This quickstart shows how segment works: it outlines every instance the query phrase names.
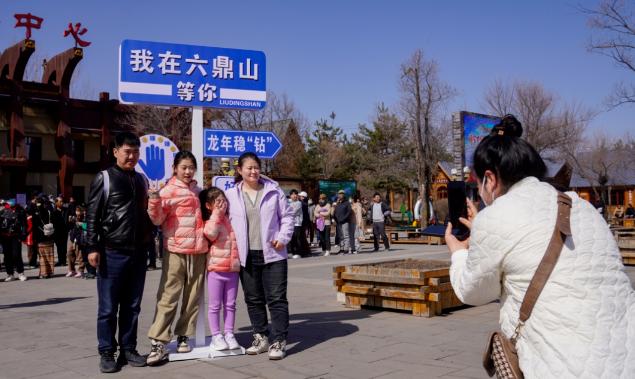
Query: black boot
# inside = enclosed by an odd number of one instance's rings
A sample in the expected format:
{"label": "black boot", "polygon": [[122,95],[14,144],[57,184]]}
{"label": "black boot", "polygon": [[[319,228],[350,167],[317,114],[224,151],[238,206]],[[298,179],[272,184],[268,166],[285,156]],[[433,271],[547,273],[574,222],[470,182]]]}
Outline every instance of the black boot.
{"label": "black boot", "polygon": [[141,355],[135,350],[121,350],[118,358],[118,362],[120,366],[125,365],[129,363],[131,367],[142,367],[146,366],[146,361],[147,357]]}
{"label": "black boot", "polygon": [[99,366],[102,373],[113,373],[119,371],[120,367],[115,360],[115,356],[114,352],[107,351],[100,353],[101,357]]}

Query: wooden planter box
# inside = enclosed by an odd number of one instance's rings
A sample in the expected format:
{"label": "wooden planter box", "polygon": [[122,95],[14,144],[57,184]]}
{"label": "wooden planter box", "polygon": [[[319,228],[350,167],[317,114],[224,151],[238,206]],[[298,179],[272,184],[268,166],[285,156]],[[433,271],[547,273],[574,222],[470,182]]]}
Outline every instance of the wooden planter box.
{"label": "wooden planter box", "polygon": [[623,265],[635,265],[635,231],[616,231],[614,232],[617,242],[623,261]]}
{"label": "wooden planter box", "polygon": [[418,260],[408,259],[393,261],[347,266],[338,266],[333,268],[334,284],[338,292],[338,299],[344,303],[346,307],[359,309],[364,306],[411,311],[413,315],[430,317],[441,314],[446,309],[463,305],[453,291],[449,277],[449,262],[429,260]]}

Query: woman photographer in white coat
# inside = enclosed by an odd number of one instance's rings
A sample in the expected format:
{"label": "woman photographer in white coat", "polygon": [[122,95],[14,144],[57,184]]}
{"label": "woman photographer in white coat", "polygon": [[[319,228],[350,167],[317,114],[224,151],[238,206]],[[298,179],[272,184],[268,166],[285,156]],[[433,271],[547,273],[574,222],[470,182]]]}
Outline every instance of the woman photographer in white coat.
{"label": "woman photographer in white coat", "polygon": [[[567,239],[554,269],[537,301],[532,314],[522,329],[516,345],[520,366],[526,378],[635,378],[635,292],[624,270],[619,250],[607,224],[593,206],[573,192],[568,192],[572,199],[571,226],[572,236]],[[557,191],[550,185],[541,181],[546,171],[545,164],[534,148],[521,138],[522,125],[509,114],[493,129],[492,134],[481,141],[474,153],[474,166],[481,198],[487,206],[477,214],[473,204],[469,203],[468,220],[461,221],[472,229],[470,239],[458,241],[451,233],[451,224],[446,231],[446,240],[452,255],[450,275],[453,287],[458,297],[466,304],[481,305],[499,299],[501,306],[499,322],[502,331],[509,339],[519,321],[519,309],[529,284],[546,250],[555,226],[557,211]]]}

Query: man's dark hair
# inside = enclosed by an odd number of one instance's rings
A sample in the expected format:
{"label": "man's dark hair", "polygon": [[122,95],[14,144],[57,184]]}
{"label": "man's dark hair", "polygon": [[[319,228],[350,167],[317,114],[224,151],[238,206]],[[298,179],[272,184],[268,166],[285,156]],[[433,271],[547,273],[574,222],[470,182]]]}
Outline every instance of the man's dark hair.
{"label": "man's dark hair", "polygon": [[503,187],[507,189],[524,178],[532,176],[542,180],[546,173],[546,166],[543,160],[533,146],[526,141],[520,138],[523,131],[521,123],[512,115],[506,115],[492,130],[491,134],[481,141],[474,152],[474,170],[477,176],[482,180],[486,170],[492,171],[501,180]]}
{"label": "man's dark hair", "polygon": [[373,198],[376,196],[380,196],[381,199],[381,196],[379,192],[375,192],[373,196]]}
{"label": "man's dark hair", "polygon": [[296,189],[292,189],[289,193],[290,195],[294,194],[298,194],[298,191]]}
{"label": "man's dark hair", "polygon": [[127,145],[135,147],[139,147],[140,145],[140,141],[139,137],[131,132],[124,131],[116,135],[114,140],[115,144],[115,148],[119,148],[123,146],[123,145]]}

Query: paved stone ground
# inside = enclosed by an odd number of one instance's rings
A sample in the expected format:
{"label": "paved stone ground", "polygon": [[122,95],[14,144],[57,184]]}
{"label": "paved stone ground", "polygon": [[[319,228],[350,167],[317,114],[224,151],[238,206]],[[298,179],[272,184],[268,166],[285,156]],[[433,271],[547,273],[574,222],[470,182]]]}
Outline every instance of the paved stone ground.
{"label": "paved stone ground", "polygon": [[[420,318],[399,312],[347,309],[337,302],[331,276],[332,266],[410,257],[440,259],[449,259],[445,246],[415,246],[399,245],[393,251],[345,256],[317,257],[290,261],[289,278],[289,293],[291,320],[287,358],[277,362],[269,361],[266,355],[230,357],[212,360],[173,362],[161,367],[149,368],[124,367],[120,373],[105,375],[99,373],[96,346],[95,317],[97,303],[95,281],[63,278],[63,268],[56,268],[56,278],[48,280],[36,280],[37,270],[26,270],[31,281],[0,283],[0,378],[83,378],[87,377],[138,378],[144,377],[163,378],[309,378],[487,378],[481,367],[481,355],[488,332],[497,326],[498,304],[459,309],[440,317]],[[150,345],[145,336],[152,320],[160,271],[148,272],[139,328],[139,351],[146,354]],[[239,295],[236,325],[237,339],[245,346],[250,343],[251,333],[244,303]],[[635,282],[635,267],[627,270]]]}

